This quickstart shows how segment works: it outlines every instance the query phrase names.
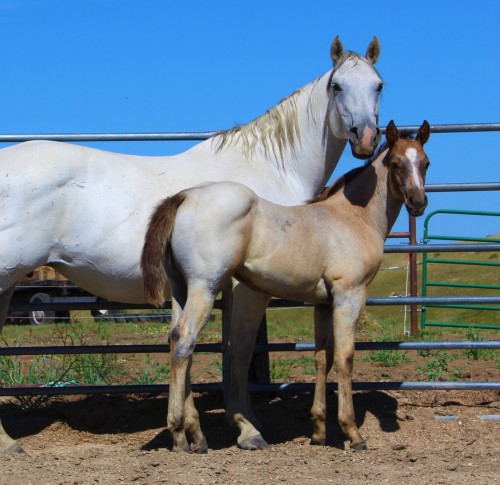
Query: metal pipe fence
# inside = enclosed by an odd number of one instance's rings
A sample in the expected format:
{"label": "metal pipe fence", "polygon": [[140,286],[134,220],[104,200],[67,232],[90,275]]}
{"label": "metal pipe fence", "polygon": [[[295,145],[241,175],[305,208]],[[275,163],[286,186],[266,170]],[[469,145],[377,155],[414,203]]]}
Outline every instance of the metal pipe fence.
{"label": "metal pipe fence", "polygon": [[[0,134],[0,143],[14,143],[32,140],[48,140],[68,142],[163,141],[196,141],[205,140],[219,133],[219,131],[204,131],[206,132],[150,133],[63,134]],[[0,348],[0,355],[34,355],[96,353],[164,353],[169,351],[169,345],[106,345],[104,346],[24,347]],[[0,396],[117,393],[156,393],[168,391],[168,385],[85,386],[0,388]],[[475,342],[357,342],[355,350],[436,350],[500,348],[500,340]],[[353,389],[360,390],[487,389],[500,389],[500,382],[353,382]],[[410,305],[416,316],[416,306],[426,304],[454,304],[471,303],[487,305],[500,304],[500,297],[418,297],[415,282],[412,286],[412,297],[367,298],[367,305]],[[461,245],[443,244],[425,245],[416,244],[414,219],[410,218],[410,230],[406,233],[399,233],[392,236],[409,238],[410,245],[386,245],[386,253],[407,253],[414,254],[430,251],[449,252],[458,251],[500,251],[500,244],[473,244]],[[228,381],[228,367],[227,342],[229,324],[228,309],[232,303],[225,301],[227,296],[217,303],[217,307],[223,309],[223,342],[212,344],[197,344],[195,352],[223,352],[223,383],[193,384],[193,391],[223,391]],[[48,310],[75,309],[138,309],[153,308],[149,305],[127,304],[103,301],[98,303],[77,303],[70,306],[66,303],[40,303],[27,305],[16,303],[11,304],[11,310],[43,309]],[[432,133],[451,133],[500,131],[500,123],[481,123],[477,124],[444,124],[431,126]],[[427,192],[478,191],[500,190],[500,182],[475,184],[431,184],[426,186]],[[314,344],[274,343],[257,343],[256,354],[266,354],[270,351],[314,351]],[[289,390],[312,390],[312,384],[277,384],[257,382],[250,385],[250,390],[263,392]],[[306,304],[272,299],[270,307],[305,306]],[[406,126],[399,129],[408,133],[416,133],[420,126]],[[416,260],[414,260],[413,276],[416,277]],[[328,389],[335,389],[336,385],[331,383]]]}
{"label": "metal pipe fence", "polygon": [[[140,132],[118,133],[67,133],[45,134],[41,133],[21,134],[0,134],[0,143],[15,143],[36,140],[42,140],[68,142],[104,142],[127,141],[200,141],[208,139],[222,132],[224,130],[217,130],[213,131],[191,132]],[[437,133],[489,132],[496,131],[500,131],[500,123],[470,123],[468,124],[439,124],[431,125],[431,133]],[[406,125],[398,128],[402,132],[414,134],[418,132],[420,126],[416,125]],[[385,133],[385,127],[381,127],[382,133]]]}

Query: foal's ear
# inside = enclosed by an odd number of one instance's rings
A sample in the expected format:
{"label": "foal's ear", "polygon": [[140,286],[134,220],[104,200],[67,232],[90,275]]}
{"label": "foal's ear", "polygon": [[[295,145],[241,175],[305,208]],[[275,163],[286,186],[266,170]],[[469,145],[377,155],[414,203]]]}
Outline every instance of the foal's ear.
{"label": "foal's ear", "polygon": [[419,130],[417,134],[416,139],[417,140],[423,145],[427,142],[430,136],[430,131],[431,131],[429,123],[425,119]]}
{"label": "foal's ear", "polygon": [[398,129],[393,120],[391,120],[387,126],[386,129],[386,138],[390,148],[391,147],[392,147],[399,138],[399,136]]}
{"label": "foal's ear", "polygon": [[333,41],[331,45],[330,52],[330,56],[333,63],[333,65],[337,64],[344,52],[344,50],[341,40],[340,42],[340,37],[337,35]]}
{"label": "foal's ear", "polygon": [[371,64],[375,64],[377,62],[380,55],[380,43],[377,37],[375,35],[372,40],[367,49],[366,55],[365,56],[366,58]]}

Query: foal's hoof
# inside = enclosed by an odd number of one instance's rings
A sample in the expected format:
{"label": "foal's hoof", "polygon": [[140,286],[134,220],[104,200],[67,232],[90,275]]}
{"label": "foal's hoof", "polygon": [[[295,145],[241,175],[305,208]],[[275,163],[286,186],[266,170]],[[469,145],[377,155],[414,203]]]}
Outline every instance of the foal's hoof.
{"label": "foal's hoof", "polygon": [[207,444],[201,445],[194,445],[194,443],[192,443],[190,447],[191,452],[199,454],[207,454],[208,452],[208,448]]}
{"label": "foal's hoof", "polygon": [[365,442],[363,442],[359,443],[351,444],[351,448],[356,451],[367,451],[368,449],[368,448]]}
{"label": "foal's hoof", "polygon": [[179,453],[184,453],[182,452],[188,453],[191,451],[189,447],[186,442],[186,444],[174,444],[172,448],[172,452]]}
{"label": "foal's hoof", "polygon": [[246,438],[242,440],[238,440],[238,445],[240,448],[245,450],[268,449],[271,447],[262,437],[260,434],[259,435],[251,436]]}
{"label": "foal's hoof", "polygon": [[324,446],[326,445],[326,438],[316,438],[313,436],[310,441],[310,443],[311,445]]}

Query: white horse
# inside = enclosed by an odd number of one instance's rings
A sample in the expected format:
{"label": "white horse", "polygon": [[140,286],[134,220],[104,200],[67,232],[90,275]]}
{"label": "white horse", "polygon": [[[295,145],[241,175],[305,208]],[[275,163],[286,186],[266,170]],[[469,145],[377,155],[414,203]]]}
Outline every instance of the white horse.
{"label": "white horse", "polygon": [[[325,74],[300,89],[251,123],[227,131],[179,155],[166,157],[144,157],[113,153],[65,143],[34,141],[0,149],[0,322],[3,326],[16,281],[40,265],[50,265],[79,286],[105,299],[131,303],[146,303],[140,266],[140,257],[148,218],[156,204],[167,195],[203,182],[229,180],[244,183],[266,199],[285,205],[297,204],[318,194],[329,179],[348,141],[355,157],[364,158],[371,156],[380,138],[378,123],[379,96],[384,84],[373,65],[379,57],[379,41],[374,37],[364,58],[353,52],[345,52],[338,37],[332,43],[330,54],[334,67]],[[229,419],[239,430],[238,445],[246,449],[263,448],[267,445],[251,421],[252,415],[248,400],[247,373],[259,325],[270,297],[237,284],[234,289],[234,307],[231,326],[233,365],[228,410]],[[5,433],[0,423],[0,451],[19,451],[19,445]],[[242,332],[252,338],[237,338]],[[171,298],[167,289],[164,298]]]}
{"label": "white horse", "polygon": [[[355,422],[351,385],[355,329],[366,301],[366,288],[378,271],[383,255],[384,243],[404,203],[413,216],[422,215],[427,203],[424,185],[429,161],[423,147],[430,135],[430,126],[425,120],[416,138],[401,138],[393,121],[387,126],[387,145],[368,165],[346,174],[320,196],[305,205],[286,207],[260,198],[246,186],[233,182],[206,184],[186,190],[166,199],[154,212],[146,234],[141,263],[147,299],[157,306],[162,306],[167,277],[172,293],[172,328],[170,334],[171,379],[167,422],[173,438],[174,451],[207,452],[207,446],[192,399],[190,388],[190,370],[193,350],[199,333],[208,320],[218,293],[235,278],[258,291],[283,298],[314,303],[317,378],[312,414],[314,429],[312,444],[325,444],[326,378],[335,358],[338,374],[338,419],[354,450],[362,450],[367,448]],[[189,448],[186,432],[193,441]]]}

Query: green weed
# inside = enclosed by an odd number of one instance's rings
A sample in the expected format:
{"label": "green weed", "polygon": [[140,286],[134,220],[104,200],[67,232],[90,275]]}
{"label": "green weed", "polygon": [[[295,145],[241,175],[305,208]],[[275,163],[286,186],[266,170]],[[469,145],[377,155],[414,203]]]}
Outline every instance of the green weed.
{"label": "green weed", "polygon": [[302,375],[314,375],[316,374],[315,365],[315,359],[312,357],[304,356],[299,357],[301,358],[295,359],[295,361],[296,365],[301,366],[302,366],[301,376]]}
{"label": "green weed", "polygon": [[142,367],[139,373],[132,377],[128,384],[146,385],[152,385],[161,382],[167,382],[170,377],[170,362],[160,362],[151,358],[149,354],[144,355],[144,367]]}
{"label": "green weed", "polygon": [[368,362],[378,362],[387,367],[395,367],[399,365],[411,362],[410,358],[408,356],[406,351],[398,350],[379,350],[370,352],[369,355],[364,358],[363,361]]}
{"label": "green weed", "polygon": [[423,365],[416,367],[416,370],[426,376],[426,380],[431,381],[435,381],[444,380],[448,377],[449,367],[448,363],[452,360],[456,360],[456,356],[452,354],[448,354],[443,351],[436,351],[430,353],[427,363]]}
{"label": "green weed", "polygon": [[[463,353],[467,358],[475,361],[480,360],[494,360],[496,353],[493,349],[464,349]],[[481,335],[479,330],[475,328],[468,328],[466,334],[466,339],[475,342],[483,341],[484,337]]]}
{"label": "green weed", "polygon": [[271,380],[280,381],[285,381],[289,380],[292,375],[295,364],[294,359],[270,359],[270,376]]}
{"label": "green weed", "polygon": [[218,379],[222,378],[222,361],[221,357],[217,356],[213,358],[209,364],[210,368],[205,371],[212,379]]}

